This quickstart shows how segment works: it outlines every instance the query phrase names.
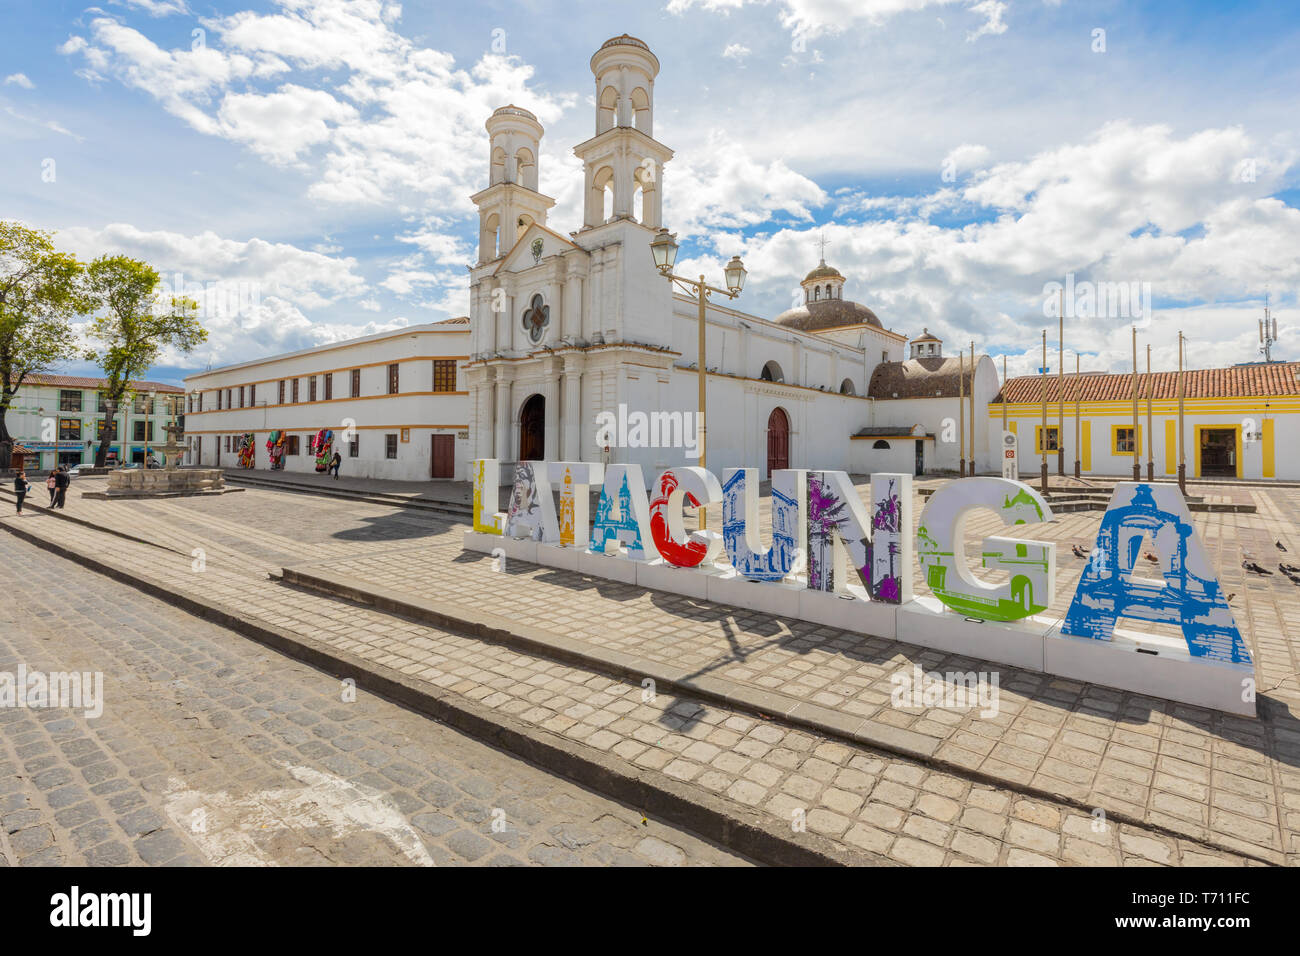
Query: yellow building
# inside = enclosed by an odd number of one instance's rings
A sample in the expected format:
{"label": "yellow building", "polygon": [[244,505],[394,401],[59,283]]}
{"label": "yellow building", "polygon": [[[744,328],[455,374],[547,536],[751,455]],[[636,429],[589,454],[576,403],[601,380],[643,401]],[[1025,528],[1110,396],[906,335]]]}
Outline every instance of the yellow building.
{"label": "yellow building", "polygon": [[[1058,448],[1064,447],[1066,472],[1072,474],[1077,459],[1082,474],[1131,477],[1135,456],[1145,478],[1151,461],[1155,478],[1176,476],[1179,462],[1178,432],[1179,392],[1177,372],[1155,372],[1136,376],[1137,419],[1134,423],[1134,377],[1131,373],[1028,376],[1009,379],[988,407],[996,428],[1005,411],[1009,429],[1018,435],[1021,475],[1036,476],[1045,443],[1050,473],[1055,474]],[[1183,453],[1188,478],[1300,479],[1300,362],[1271,362],[1183,372]],[[1047,406],[1047,429],[1043,429],[1044,392]]]}

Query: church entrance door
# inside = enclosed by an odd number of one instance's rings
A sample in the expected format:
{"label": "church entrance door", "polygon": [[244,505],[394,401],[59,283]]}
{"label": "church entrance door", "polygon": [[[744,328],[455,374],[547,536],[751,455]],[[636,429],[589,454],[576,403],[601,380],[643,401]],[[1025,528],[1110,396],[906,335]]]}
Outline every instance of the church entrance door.
{"label": "church entrance door", "polygon": [[545,408],[545,398],[539,394],[534,394],[524,404],[520,413],[520,430],[519,461],[543,461],[545,456],[544,430]]}
{"label": "church entrance door", "polygon": [[768,475],[769,479],[774,471],[789,468],[789,422],[786,413],[780,408],[775,408],[769,416],[767,434]]}

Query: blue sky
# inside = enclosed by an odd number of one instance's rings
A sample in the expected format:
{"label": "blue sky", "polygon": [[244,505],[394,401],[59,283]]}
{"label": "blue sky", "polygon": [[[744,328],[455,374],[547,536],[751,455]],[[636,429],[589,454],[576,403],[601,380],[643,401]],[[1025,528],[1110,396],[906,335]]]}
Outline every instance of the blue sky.
{"label": "blue sky", "polygon": [[1048,282],[1132,282],[1151,291],[1153,316],[1092,315],[1066,332],[1086,368],[1124,370],[1134,320],[1162,368],[1174,363],[1176,330],[1186,330],[1194,366],[1257,359],[1256,320],[1267,288],[1283,331],[1276,355],[1297,358],[1296,292],[1300,277],[1300,139],[1294,126],[1300,75],[1300,15],[1291,4],[1127,3],[1024,0],[668,0],[645,3],[392,3],[358,0],[205,3],[192,0],[119,0],[95,6],[57,2],[9,2],[0,43],[0,215],[58,232],[58,242],[84,256],[124,251],[205,288],[211,341],[190,358],[170,356],[155,378],[464,312],[475,220],[468,196],[487,183],[485,116],[509,100],[535,111],[545,124],[540,188],[558,200],[549,223],[563,233],[578,226],[581,171],[570,150],[594,131],[590,54],[608,37],[627,32],[644,39],[660,58],[654,135],[677,152],[665,172],[666,221],[685,243],[683,257],[714,273],[731,253],[743,254],[751,275],[741,307],[769,318],[787,307],[825,232],[828,260],[849,278],[845,294],[871,306],[888,326],[913,335],[924,328],[1007,360],[1012,373],[1033,371]]}

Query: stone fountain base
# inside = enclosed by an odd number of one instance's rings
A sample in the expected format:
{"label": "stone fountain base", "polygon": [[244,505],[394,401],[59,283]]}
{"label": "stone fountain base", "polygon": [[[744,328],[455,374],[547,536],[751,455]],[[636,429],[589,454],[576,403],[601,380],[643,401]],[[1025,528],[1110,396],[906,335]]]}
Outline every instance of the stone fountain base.
{"label": "stone fountain base", "polygon": [[242,488],[225,487],[223,470],[218,468],[151,469],[140,468],[115,470],[109,473],[107,490],[103,492],[85,492],[82,496],[86,498],[114,499],[123,498],[144,498],[213,495],[242,491]]}

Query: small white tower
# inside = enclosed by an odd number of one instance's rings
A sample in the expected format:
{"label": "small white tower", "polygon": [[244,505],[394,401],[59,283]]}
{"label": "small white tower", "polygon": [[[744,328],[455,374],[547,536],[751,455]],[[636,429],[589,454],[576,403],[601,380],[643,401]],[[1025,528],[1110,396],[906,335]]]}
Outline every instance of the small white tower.
{"label": "small white tower", "polygon": [[929,333],[928,328],[924,328],[922,335],[909,342],[911,350],[910,359],[942,358],[942,340]]}
{"label": "small white tower", "polygon": [[533,113],[510,104],[495,110],[485,124],[489,137],[489,186],[470,198],[480,211],[479,264],[490,261],[506,254],[526,229],[534,222],[545,225],[547,212],[556,202],[538,191],[538,161],[543,128]]}
{"label": "small white tower", "polygon": [[631,220],[656,230],[662,223],[663,167],[674,153],[653,138],[653,85],[660,63],[644,42],[627,34],[607,40],[589,61],[596,83],[596,136],[574,148],[577,156],[584,162],[585,178],[584,230],[615,220]]}

